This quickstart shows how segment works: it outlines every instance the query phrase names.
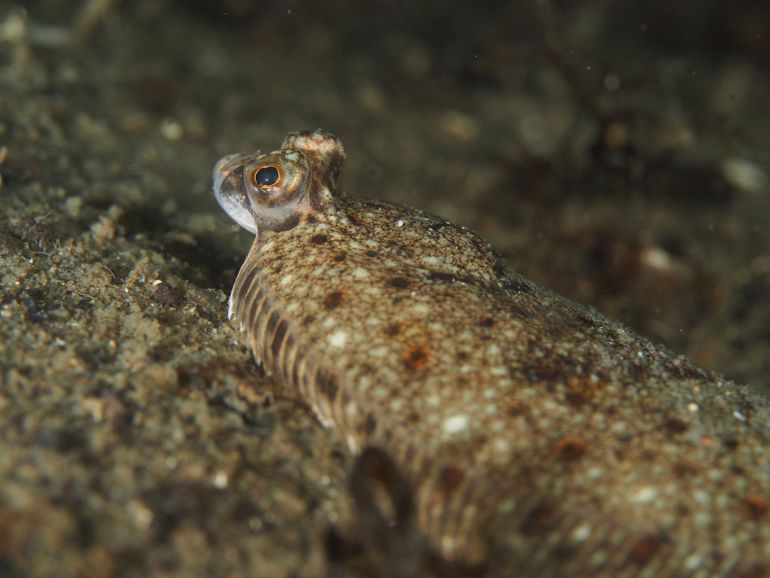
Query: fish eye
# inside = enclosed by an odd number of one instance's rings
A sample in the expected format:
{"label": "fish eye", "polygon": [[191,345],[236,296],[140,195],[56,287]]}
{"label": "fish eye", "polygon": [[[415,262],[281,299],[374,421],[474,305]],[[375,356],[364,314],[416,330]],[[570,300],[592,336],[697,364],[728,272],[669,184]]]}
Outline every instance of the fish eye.
{"label": "fish eye", "polygon": [[281,179],[281,172],[278,167],[270,165],[271,166],[263,166],[257,169],[253,174],[252,178],[255,184],[262,187],[275,185]]}

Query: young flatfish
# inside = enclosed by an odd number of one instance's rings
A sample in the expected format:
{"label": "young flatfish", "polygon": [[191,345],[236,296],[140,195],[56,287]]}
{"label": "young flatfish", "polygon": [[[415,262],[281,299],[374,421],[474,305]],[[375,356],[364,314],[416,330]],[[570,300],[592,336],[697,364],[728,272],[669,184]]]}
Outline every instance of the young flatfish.
{"label": "young flatfish", "polygon": [[231,290],[229,316],[248,338],[256,358],[277,381],[299,391],[323,424],[336,430],[354,453],[370,445],[384,449],[406,473],[414,492],[418,526],[446,559],[473,562],[491,560],[503,574],[524,577],[757,577],[770,575],[770,479],[768,401],[750,388],[738,386],[628,331],[625,327],[538,286],[506,268],[487,242],[464,228],[416,209],[339,194],[335,182],[346,154],[340,141],[326,132],[291,133],[276,152],[226,155],[213,171],[215,197],[233,219],[257,236]]}

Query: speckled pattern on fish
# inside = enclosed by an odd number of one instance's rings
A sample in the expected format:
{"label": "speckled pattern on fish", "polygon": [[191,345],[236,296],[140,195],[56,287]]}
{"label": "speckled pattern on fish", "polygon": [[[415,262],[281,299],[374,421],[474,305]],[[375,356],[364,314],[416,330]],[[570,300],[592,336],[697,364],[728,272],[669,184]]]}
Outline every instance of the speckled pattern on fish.
{"label": "speckled pattern on fish", "polygon": [[300,391],[323,424],[335,428],[354,453],[370,445],[386,449],[406,472],[415,492],[420,527],[447,559],[492,562],[502,575],[539,576],[760,577],[770,574],[770,469],[768,400],[629,332],[626,328],[536,285],[507,269],[486,242],[462,227],[412,208],[344,196],[336,190],[336,178],[346,154],[338,138],[317,130],[289,135],[278,152],[225,156],[214,169],[215,194],[227,213],[257,236],[233,287],[229,315],[248,336],[256,358],[278,381]]}

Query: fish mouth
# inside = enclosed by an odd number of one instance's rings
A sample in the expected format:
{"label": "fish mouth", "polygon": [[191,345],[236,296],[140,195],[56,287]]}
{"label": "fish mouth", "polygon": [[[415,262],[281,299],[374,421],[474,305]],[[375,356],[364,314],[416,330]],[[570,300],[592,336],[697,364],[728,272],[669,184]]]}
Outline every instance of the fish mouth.
{"label": "fish mouth", "polygon": [[212,172],[213,188],[215,195],[219,196],[221,189],[222,182],[231,174],[232,170],[235,165],[240,165],[239,161],[246,155],[244,155],[237,153],[232,153],[224,156],[217,161]]}
{"label": "fish mouth", "polygon": [[213,186],[213,193],[218,203],[232,219],[242,227],[253,233],[257,234],[257,228],[255,220],[250,208],[247,195],[242,189],[226,184],[227,179],[236,171],[244,166],[245,162],[251,155],[235,153],[227,155],[218,160],[212,172]]}

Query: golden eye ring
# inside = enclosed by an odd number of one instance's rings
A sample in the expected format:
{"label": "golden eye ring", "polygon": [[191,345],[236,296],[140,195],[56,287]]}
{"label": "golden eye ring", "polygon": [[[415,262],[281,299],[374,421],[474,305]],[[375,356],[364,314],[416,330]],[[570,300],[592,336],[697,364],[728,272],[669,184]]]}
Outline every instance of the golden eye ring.
{"label": "golden eye ring", "polygon": [[283,172],[279,166],[270,164],[260,166],[254,169],[251,174],[251,181],[254,186],[258,188],[271,188],[280,185],[283,179]]}

